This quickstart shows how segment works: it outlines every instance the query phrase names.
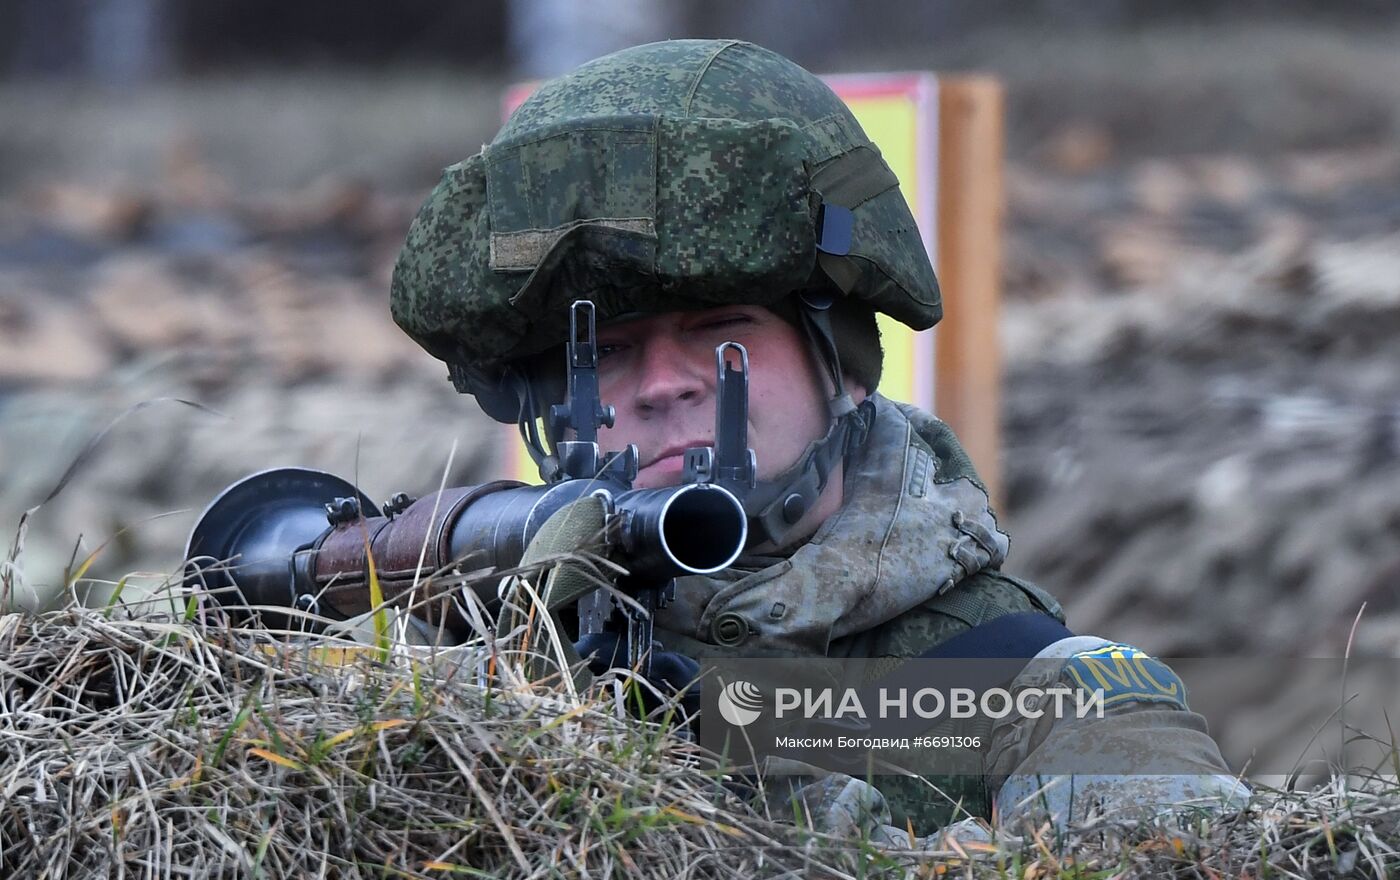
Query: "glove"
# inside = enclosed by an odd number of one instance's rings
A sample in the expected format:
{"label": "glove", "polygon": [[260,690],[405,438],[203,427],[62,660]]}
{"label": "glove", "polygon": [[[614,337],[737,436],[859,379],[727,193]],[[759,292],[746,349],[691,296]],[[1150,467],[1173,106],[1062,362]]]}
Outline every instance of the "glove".
{"label": "glove", "polygon": [[884,794],[874,785],[843,773],[827,771],[787,759],[768,759],[770,771],[786,764],[787,770],[804,769],[810,772],[793,776],[770,776],[763,792],[767,811],[775,818],[801,818],[802,824],[820,833],[846,838],[867,840],[883,848],[898,850],[933,851],[956,850],[962,844],[992,845],[995,840],[989,825],[981,818],[967,818],[923,836],[911,836],[909,830],[892,824],[891,812]]}
{"label": "glove", "polygon": [[[700,665],[695,659],[679,653],[664,651],[660,642],[653,641],[650,654],[651,664],[649,683],[668,698],[680,694],[680,705],[687,719],[694,717],[700,710]],[[631,668],[633,660],[628,657],[627,643],[624,635],[614,632],[586,634],[573,644],[580,657],[587,660],[589,669],[595,676],[601,676],[611,668]],[[642,688],[642,694],[646,715],[662,705],[650,690]]]}
{"label": "glove", "polygon": [[[530,543],[520,565],[526,567],[554,555],[583,550],[602,552],[605,521],[604,507],[599,499],[591,496],[572,502],[550,516]],[[700,705],[698,678],[700,674],[699,664],[693,659],[676,653],[663,651],[658,643],[653,642],[649,683],[666,697],[681,695],[680,704],[687,721],[698,713]],[[565,560],[551,569],[543,592],[556,633],[565,631],[556,610],[597,588],[597,575]],[[587,635],[572,645],[579,656],[589,660],[589,671],[599,676],[611,668],[632,666],[625,639],[614,631]],[[640,690],[645,715],[649,715],[664,701],[644,686]],[[497,631],[507,631],[519,622],[514,616],[502,614]]]}
{"label": "glove", "polygon": [[[520,569],[545,567],[542,584],[539,577],[533,579],[547,610],[552,633],[564,633],[565,629],[559,610],[597,587],[597,576],[591,573],[588,566],[567,557],[577,551],[601,552],[604,548],[602,537],[606,522],[606,512],[601,498],[587,496],[567,504],[549,517],[531,540],[520,562]],[[496,634],[498,641],[527,625],[531,626],[524,638],[531,645],[549,644],[539,616],[533,614],[518,586],[530,579],[515,576],[506,584],[508,600],[496,621]],[[535,650],[526,660],[528,677],[539,679],[561,671]],[[580,688],[587,686],[587,675],[575,679],[575,685]],[[573,668],[577,659],[565,656],[564,663]]]}

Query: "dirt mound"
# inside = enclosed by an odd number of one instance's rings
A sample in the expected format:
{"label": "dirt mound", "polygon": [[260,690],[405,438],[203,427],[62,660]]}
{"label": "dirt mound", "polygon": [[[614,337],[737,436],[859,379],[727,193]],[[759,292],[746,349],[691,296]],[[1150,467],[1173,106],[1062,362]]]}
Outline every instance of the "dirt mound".
{"label": "dirt mound", "polygon": [[143,401],[171,397],[197,401],[217,413],[174,407],[149,407],[114,429],[71,488],[34,518],[26,567],[37,593],[52,592],[80,534],[85,536],[81,557],[114,535],[92,572],[113,579],[133,569],[173,570],[197,511],[225,486],[251,472],[282,464],[314,467],[356,478],[377,500],[403,488],[419,495],[438,483],[455,443],[458,449],[449,480],[462,485],[497,471],[501,432],[447,382],[444,369],[396,328],[389,316],[386,293],[392,261],[417,202],[346,180],[323,179],[303,189],[272,196],[245,196],[191,159],[148,188],[56,185],[33,188],[21,201],[5,203],[5,235],[0,237],[0,462],[0,520],[12,528],[22,510],[42,499],[77,453],[123,411]]}
{"label": "dirt mound", "polygon": [[1249,162],[1237,157],[1144,162],[1124,170],[1100,195],[1098,213],[1071,198],[1082,190],[1054,172],[1021,171],[1005,335],[1007,504],[1013,532],[1012,564],[1067,599],[1074,628],[1139,642],[1162,654],[1269,653],[1340,654],[1362,602],[1367,605],[1356,648],[1391,655],[1400,626],[1400,364],[1393,347],[1400,331],[1400,240],[1392,207],[1400,197],[1400,151],[1370,149]]}

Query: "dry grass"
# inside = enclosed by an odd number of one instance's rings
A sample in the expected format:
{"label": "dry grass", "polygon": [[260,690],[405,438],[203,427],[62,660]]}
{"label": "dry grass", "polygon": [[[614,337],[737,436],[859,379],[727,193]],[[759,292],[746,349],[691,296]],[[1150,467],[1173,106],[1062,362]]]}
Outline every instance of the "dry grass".
{"label": "dry grass", "polygon": [[391,651],[282,640],[267,633],[206,626],[149,602],[0,616],[0,876],[11,877],[705,877],[1309,877],[1384,876],[1400,867],[1400,797],[1393,780],[1335,780],[1312,793],[1264,792],[1245,813],[1176,816],[1154,825],[1101,818],[1065,831],[1044,827],[1002,837],[997,846],[950,843],[938,851],[896,854],[857,840],[834,840],[776,820],[751,806],[743,780],[718,772],[713,761],[673,728],[633,721],[607,689],[572,697],[564,687],[526,680],[505,641],[431,653],[394,645]]}
{"label": "dry grass", "polygon": [[1337,774],[1328,784],[1309,791],[1288,791],[1257,785],[1248,809],[1234,813],[1182,813],[1154,823],[1131,823],[1103,816],[1057,834],[1047,827],[1033,830],[1017,846],[1008,838],[1001,848],[1011,859],[995,871],[987,858],[981,859],[983,872],[971,871],[966,876],[982,877],[1159,878],[1302,878],[1391,877],[1400,874],[1400,792],[1394,777],[1360,780]]}
{"label": "dry grass", "polygon": [[[443,654],[433,662],[398,651],[383,663],[364,650],[341,652],[275,640],[266,634],[209,629],[174,618],[111,619],[104,610],[74,607],[42,616],[11,614],[0,618],[0,870],[5,877],[172,876],[621,876],[636,877],[815,876],[816,844],[802,845],[796,828],[766,821],[747,808],[683,737],[621,718],[600,702],[573,702],[559,690],[497,676],[496,688],[476,684],[480,650]],[[833,865],[853,849],[831,846]]]}

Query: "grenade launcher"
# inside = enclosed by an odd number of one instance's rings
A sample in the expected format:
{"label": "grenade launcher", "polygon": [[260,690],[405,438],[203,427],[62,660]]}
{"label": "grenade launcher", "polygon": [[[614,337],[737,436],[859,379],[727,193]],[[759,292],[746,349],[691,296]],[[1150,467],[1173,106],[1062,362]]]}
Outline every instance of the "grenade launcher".
{"label": "grenade launcher", "polygon": [[[601,589],[578,600],[580,636],[617,628],[619,614],[625,621],[631,662],[642,661],[645,675],[654,613],[673,597],[675,576],[714,573],[731,565],[746,545],[747,521],[741,499],[755,483],[755,458],[747,445],[748,357],[743,347],[730,341],[716,348],[717,388],[715,446],[687,449],[681,486],[633,490],[639,452],[632,444],[620,453],[602,453],[597,440],[599,426],[612,426],[615,411],[600,401],[594,303],[582,299],[572,304],[566,352],[568,396],[549,410],[555,448],[546,485],[531,485],[505,480],[441,491],[416,499],[400,492],[381,508],[349,482],[325,472],[286,467],[256,473],[225,489],[202,513],[186,545],[185,585],[207,603],[211,596],[236,620],[256,619],[273,630],[303,630],[308,616],[342,620],[371,611],[368,546],[385,602],[410,607],[414,615],[465,636],[472,630],[463,614],[462,575],[508,571],[519,564],[531,540],[551,514],[589,494],[602,498],[608,514],[604,535],[608,556],[628,571],[617,586],[636,601],[622,603]],[[470,578],[473,591],[488,609],[499,606],[494,578]],[[280,608],[295,608],[307,614],[291,616]]]}

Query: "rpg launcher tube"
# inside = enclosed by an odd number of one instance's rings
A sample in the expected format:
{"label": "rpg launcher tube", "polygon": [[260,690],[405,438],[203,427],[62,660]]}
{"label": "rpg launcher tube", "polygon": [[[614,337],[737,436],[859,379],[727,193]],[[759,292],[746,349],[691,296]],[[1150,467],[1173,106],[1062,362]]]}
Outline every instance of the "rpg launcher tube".
{"label": "rpg launcher tube", "polygon": [[[612,509],[608,530],[611,558],[630,572],[627,582],[641,586],[684,575],[713,573],[732,565],[747,540],[747,520],[740,501],[726,489],[706,483],[637,491],[614,481],[575,479],[542,487],[507,481],[444,490],[391,510],[392,516],[364,516],[379,509],[350,485],[330,475],[296,468],[258,473],[227,489],[203,514],[187,546],[187,584],[209,590],[238,617],[257,606],[264,625],[281,630],[299,627],[277,607],[297,607],[335,620],[371,611],[368,575],[371,555],[384,600],[413,606],[414,614],[466,634],[468,626],[451,594],[460,588],[462,574],[508,570],[518,565],[531,539],[550,516],[571,502],[591,494],[604,493]],[[475,582],[476,595],[489,606],[497,602],[494,578]]]}

